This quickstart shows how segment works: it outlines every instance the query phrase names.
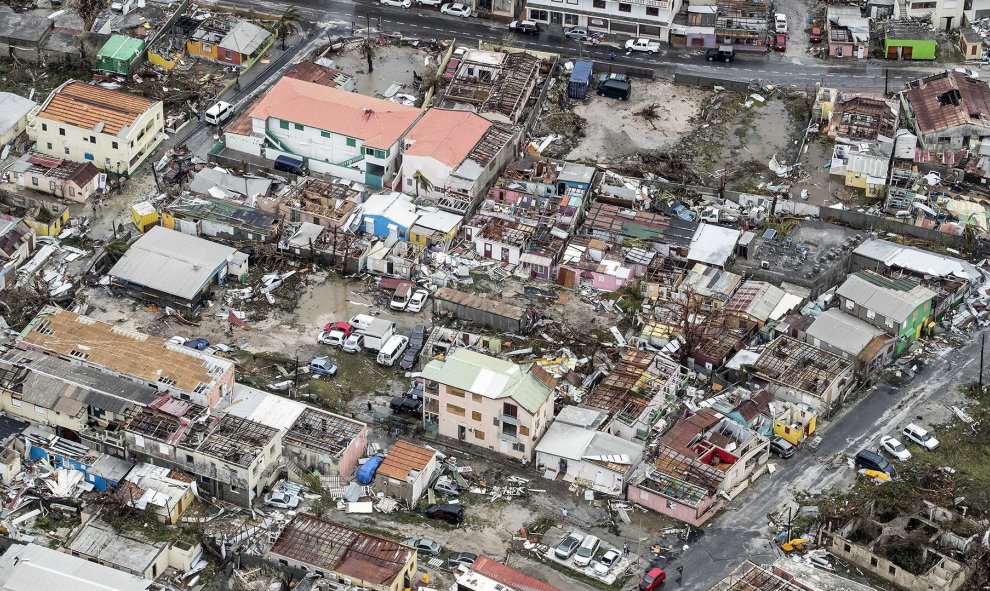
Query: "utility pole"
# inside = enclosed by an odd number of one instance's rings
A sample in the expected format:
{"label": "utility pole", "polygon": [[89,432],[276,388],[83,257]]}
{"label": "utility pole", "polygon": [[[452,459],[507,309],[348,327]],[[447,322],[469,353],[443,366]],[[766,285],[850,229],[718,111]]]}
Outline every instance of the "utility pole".
{"label": "utility pole", "polygon": [[981,337],[981,353],[980,360],[979,381],[979,385],[980,393],[984,392],[983,391],[983,386],[984,364],[984,352],[985,348],[986,334],[984,333]]}
{"label": "utility pole", "polygon": [[889,68],[885,68],[885,86],[884,93],[885,97],[888,93],[889,75]]}

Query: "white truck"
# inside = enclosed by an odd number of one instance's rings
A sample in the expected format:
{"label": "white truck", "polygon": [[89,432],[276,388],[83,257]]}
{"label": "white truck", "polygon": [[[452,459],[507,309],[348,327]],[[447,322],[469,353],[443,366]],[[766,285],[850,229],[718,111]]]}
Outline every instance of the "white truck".
{"label": "white truck", "polygon": [[375,318],[364,332],[364,348],[368,351],[377,353],[381,349],[391,336],[395,334],[395,322],[382,318]]}
{"label": "white truck", "polygon": [[629,39],[625,44],[625,50],[630,51],[645,52],[652,55],[658,52],[661,48],[660,42],[653,41],[645,38]]}

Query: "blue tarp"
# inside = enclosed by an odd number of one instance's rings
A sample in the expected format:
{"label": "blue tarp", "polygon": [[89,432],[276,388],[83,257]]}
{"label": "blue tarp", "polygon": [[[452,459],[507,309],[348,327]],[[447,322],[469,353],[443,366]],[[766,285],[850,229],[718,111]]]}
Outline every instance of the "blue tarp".
{"label": "blue tarp", "polygon": [[575,62],[568,86],[568,97],[575,99],[583,99],[587,96],[593,74],[593,62],[585,60],[580,60]]}
{"label": "blue tarp", "polygon": [[383,457],[379,456],[374,456],[357,469],[356,474],[356,480],[363,485],[367,485],[371,483],[379,466],[383,461]]}

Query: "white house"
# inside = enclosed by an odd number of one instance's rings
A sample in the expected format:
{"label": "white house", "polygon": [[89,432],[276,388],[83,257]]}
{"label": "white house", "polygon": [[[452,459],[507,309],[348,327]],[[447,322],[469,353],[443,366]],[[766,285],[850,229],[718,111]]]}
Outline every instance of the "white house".
{"label": "white house", "polygon": [[967,3],[963,0],[907,0],[904,4],[905,12],[901,18],[916,19],[924,19],[928,18],[935,28],[946,31],[959,28],[963,25],[964,10]]}
{"label": "white house", "polygon": [[529,19],[539,22],[566,27],[578,26],[587,28],[593,32],[613,33],[626,37],[644,37],[668,42],[671,19],[681,8],[682,0],[569,0],[562,2],[558,0],[528,0],[526,4]]}
{"label": "white house", "polygon": [[398,172],[402,139],[421,113],[419,109],[298,79],[282,78],[250,111],[250,132],[235,122],[225,134],[226,148],[274,160],[283,155],[303,160],[311,171],[329,174],[378,188],[388,185]]}
{"label": "white house", "polygon": [[26,130],[28,114],[37,106],[35,102],[15,94],[0,91],[0,149]]}

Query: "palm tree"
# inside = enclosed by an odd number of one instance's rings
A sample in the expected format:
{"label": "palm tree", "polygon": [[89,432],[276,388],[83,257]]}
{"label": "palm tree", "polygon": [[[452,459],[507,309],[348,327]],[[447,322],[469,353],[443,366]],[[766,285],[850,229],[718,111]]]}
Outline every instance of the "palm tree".
{"label": "palm tree", "polygon": [[368,71],[369,74],[373,73],[373,66],[374,48],[369,38],[362,43],[362,51],[367,61]]}
{"label": "palm tree", "polygon": [[286,49],[285,44],[286,37],[293,31],[299,29],[300,19],[300,15],[298,9],[293,6],[289,6],[283,13],[275,25],[275,31],[281,40],[282,48],[283,52]]}
{"label": "palm tree", "polygon": [[412,177],[415,182],[416,199],[418,200],[420,195],[420,188],[424,191],[431,191],[434,187],[432,182],[419,170],[417,170]]}

